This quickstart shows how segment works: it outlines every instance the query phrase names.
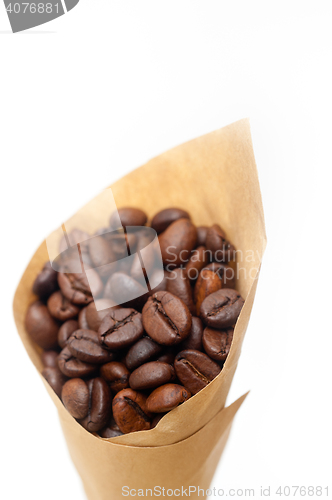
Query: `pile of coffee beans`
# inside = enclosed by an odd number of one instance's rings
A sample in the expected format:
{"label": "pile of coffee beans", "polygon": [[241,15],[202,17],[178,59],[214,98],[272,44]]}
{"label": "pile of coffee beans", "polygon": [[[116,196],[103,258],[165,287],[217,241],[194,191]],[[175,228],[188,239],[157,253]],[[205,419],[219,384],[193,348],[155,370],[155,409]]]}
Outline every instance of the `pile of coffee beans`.
{"label": "pile of coffee beans", "polygon": [[[84,258],[85,269],[90,268],[89,282],[84,272],[70,272],[71,249],[65,251],[64,241],[59,246],[65,255],[60,271],[55,271],[48,262],[34,281],[33,292],[40,298],[30,305],[26,315],[26,328],[34,342],[42,348],[43,375],[70,413],[84,428],[105,438],[153,428],[165,413],[177,407],[210,383],[221,371],[230,349],[233,336],[233,329],[244,302],[236,290],[233,267],[235,250],[219,225],[195,227],[187,211],[177,208],[168,208],[157,213],[149,225],[157,232],[165,275],[156,287],[147,292],[138,277],[142,271],[141,261],[136,257],[124,266],[127,248],[148,249],[144,227],[149,222],[146,214],[138,208],[123,208],[118,210],[124,232],[103,228],[92,236],[77,230],[72,231],[81,240],[80,251]],[[110,262],[120,263],[114,274],[107,276],[103,265]],[[147,253],[144,262],[146,268],[155,257]],[[133,298],[123,303],[120,299],[127,297],[129,289]],[[126,226],[134,228],[134,232],[126,233]],[[147,270],[143,267],[143,274],[146,279]]]}

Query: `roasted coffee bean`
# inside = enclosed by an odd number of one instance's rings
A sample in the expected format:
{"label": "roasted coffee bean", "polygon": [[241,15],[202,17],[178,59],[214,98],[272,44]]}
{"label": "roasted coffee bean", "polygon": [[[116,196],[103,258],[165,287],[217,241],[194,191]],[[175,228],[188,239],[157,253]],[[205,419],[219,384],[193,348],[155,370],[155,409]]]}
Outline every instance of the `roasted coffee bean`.
{"label": "roasted coffee bean", "polygon": [[208,326],[218,329],[222,329],[234,325],[240,313],[244,303],[244,301],[241,296],[236,290],[230,289],[222,289],[209,295],[203,302],[200,309],[200,315],[204,323]]}
{"label": "roasted coffee bean", "polygon": [[198,350],[202,350],[203,325],[201,319],[197,317],[193,317],[192,320],[192,325],[191,330],[189,335],[181,344],[181,350],[191,349]]}
{"label": "roasted coffee bean", "polygon": [[78,317],[78,324],[80,329],[90,329],[89,325],[87,321],[86,314],[87,307],[85,307],[79,312]]}
{"label": "roasted coffee bean", "polygon": [[211,263],[204,267],[204,269],[212,270],[214,272],[218,275],[222,282],[222,287],[225,288],[235,288],[235,272],[233,268],[225,264],[214,262]]}
{"label": "roasted coffee bean", "polygon": [[104,237],[100,236],[96,236],[88,240],[89,255],[93,264],[96,269],[100,267],[115,261],[117,256],[112,252],[112,247],[108,241]]}
{"label": "roasted coffee bean", "polygon": [[175,357],[177,353],[177,352],[175,347],[169,347],[163,349],[163,353],[155,360],[157,361],[164,362],[173,366]]}
{"label": "roasted coffee bean", "polygon": [[111,217],[110,222],[110,226],[112,227],[116,225],[118,218],[118,214],[122,224],[122,226],[144,226],[147,221],[147,216],[145,212],[140,209],[131,207],[122,207],[124,208],[119,208],[117,212],[114,212]]}
{"label": "roasted coffee bean", "polygon": [[68,347],[66,346],[59,355],[58,361],[58,365],[63,374],[70,378],[78,378],[86,376],[91,374],[96,370],[98,365],[86,363],[74,357]]}
{"label": "roasted coffee bean", "polygon": [[112,417],[110,421],[107,426],[108,427],[103,428],[99,433],[100,436],[104,438],[111,438],[119,436],[124,434],[120,431],[120,430],[113,417]]}
{"label": "roasted coffee bean", "polygon": [[181,218],[185,218],[190,220],[190,216],[188,212],[179,208],[174,207],[172,208],[167,208],[162,210],[156,214],[153,218],[151,222],[151,227],[159,234],[166,230],[171,224]]}
{"label": "roasted coffee bean", "polygon": [[46,367],[57,368],[58,366],[58,355],[60,354],[56,351],[52,350],[47,350],[43,352],[41,356],[41,360],[44,366]]}
{"label": "roasted coffee bean", "polygon": [[[155,261],[155,250],[153,245],[147,243],[147,246],[141,248],[137,251],[143,250],[139,257],[138,252],[134,256],[133,262],[130,271],[130,275],[135,279],[139,280],[142,276],[142,268],[148,277],[153,270],[154,265]],[[143,269],[141,263],[141,258],[143,261]]]}
{"label": "roasted coffee bean", "polygon": [[[104,297],[114,300],[117,304],[122,305],[126,304],[131,301],[132,302],[137,302],[141,298],[147,293],[147,288],[130,276],[124,273],[120,272],[116,272],[110,277],[105,286],[104,293]],[[135,299],[131,300],[131,297],[135,297]]]}
{"label": "roasted coffee bean", "polygon": [[73,333],[67,342],[67,346],[74,357],[84,362],[92,364],[100,364],[107,363],[113,360],[114,355],[100,345],[98,333],[92,330],[79,329]]}
{"label": "roasted coffee bean", "polygon": [[133,254],[135,250],[137,241],[137,235],[131,232],[125,233],[123,229],[118,232],[111,232],[103,236],[108,242],[111,248],[112,253],[117,261],[126,258],[129,254]]}
{"label": "roasted coffee bean", "polygon": [[142,316],[144,328],[151,338],[160,344],[167,345],[172,345],[177,344],[186,338],[190,332],[192,320],[189,310],[182,300],[168,292],[161,291],[156,293],[149,298],[143,309]]}
{"label": "roasted coffee bean", "polygon": [[151,429],[156,427],[157,425],[166,413],[159,413],[155,415],[152,420],[151,425]]}
{"label": "roasted coffee bean", "polygon": [[37,295],[41,298],[47,298],[54,292],[58,289],[57,272],[53,270],[50,262],[47,262],[44,266],[42,270],[38,275],[33,285],[33,293]]}
{"label": "roasted coffee bean", "polygon": [[80,421],[81,425],[87,430],[91,432],[98,432],[107,425],[111,415],[111,402],[112,402],[110,390],[104,379],[97,377],[99,378],[90,379],[87,383],[89,391],[89,408],[87,416]]}
{"label": "roasted coffee bean", "polygon": [[209,228],[208,226],[198,226],[197,229],[197,246],[205,246],[206,244],[206,240],[207,232]]}
{"label": "roasted coffee bean", "polygon": [[129,379],[130,373],[124,363],[114,361],[103,365],[100,370],[100,376],[106,380],[112,392],[116,394],[122,390],[129,387]]}
{"label": "roasted coffee bean", "polygon": [[[170,273],[164,270],[160,269],[156,269],[152,274],[150,280],[149,278],[149,282],[151,289],[150,293],[149,291],[149,296],[150,296],[159,291],[166,291],[168,278],[169,280]],[[158,283],[157,285],[155,284]]]}
{"label": "roasted coffee bean", "polygon": [[88,326],[88,328],[97,332],[103,319],[115,309],[113,308],[117,308],[120,306],[115,305],[114,301],[107,299],[99,299],[90,303],[86,308],[86,319]]}
{"label": "roasted coffee bean", "polygon": [[137,390],[142,390],[153,389],[160,386],[165,384],[175,379],[175,372],[173,367],[169,364],[158,361],[151,361],[153,362],[146,363],[137,368],[129,377],[129,384],[132,389]]}
{"label": "roasted coffee bean", "polygon": [[190,257],[192,251],[196,244],[197,238],[197,232],[196,228],[189,219],[182,218],[174,222],[159,236],[159,240],[161,251],[163,261],[165,265],[170,265],[178,268],[183,263],[187,262]]}
{"label": "roasted coffee bean", "polygon": [[177,377],[184,386],[193,394],[195,394],[205,387],[220,373],[221,369],[217,363],[213,361],[205,354],[199,351],[193,350],[183,350],[176,357],[174,365]]}
{"label": "roasted coffee bean", "polygon": [[63,385],[64,385],[67,380],[67,377],[60,371],[58,367],[45,367],[42,372],[42,375],[57,395],[59,397],[61,397],[61,393]]}
{"label": "roasted coffee bean", "polygon": [[127,308],[120,308],[113,311],[103,319],[98,331],[100,343],[104,346],[111,350],[118,350],[130,346],[143,336],[142,315],[133,309]]}
{"label": "roasted coffee bean", "polygon": [[47,307],[40,301],[36,301],[30,305],[27,311],[25,319],[25,326],[28,333],[34,342],[44,349],[54,349],[57,345],[57,338],[59,325],[51,315]]}
{"label": "roasted coffee bean", "polygon": [[196,306],[196,314],[200,316],[200,311],[201,305],[206,297],[222,288],[222,282],[217,273],[216,273],[209,269],[204,268],[201,272],[196,283],[194,293],[194,298]]}
{"label": "roasted coffee bean", "polygon": [[177,407],[182,403],[186,401],[191,397],[191,393],[184,387],[180,385],[176,384],[166,384],[159,387],[152,392],[147,399],[146,403],[148,411],[152,413],[156,413],[167,412]]}
{"label": "roasted coffee bean", "polygon": [[62,399],[64,405],[70,414],[76,419],[82,419],[86,417],[88,413],[89,409],[89,390],[86,382],[79,378],[73,378],[65,383],[62,389],[61,399]]}
{"label": "roasted coffee bean", "polygon": [[208,250],[212,252],[213,259],[219,262],[228,262],[234,259],[235,255],[235,249],[231,243],[227,240],[224,232],[218,224],[214,224],[213,226],[208,229],[206,237],[206,246]]}
{"label": "roasted coffee bean", "polygon": [[103,289],[103,285],[101,280],[97,273],[92,268],[89,272],[89,282],[85,273],[58,273],[58,282],[62,293],[68,300],[74,304],[81,305],[88,305],[94,298],[99,296]]}
{"label": "roasted coffee bean", "polygon": [[188,278],[185,270],[181,268],[177,268],[168,273],[170,274],[167,280],[166,289],[169,292],[182,300],[187,306],[191,314],[195,314],[195,307],[193,299],[193,290],[192,290],[189,278]]}
{"label": "roasted coffee bean", "polygon": [[74,320],[69,320],[62,324],[58,332],[58,342],[59,346],[63,349],[66,345],[69,338],[75,331],[79,329],[79,326],[78,321]]}
{"label": "roasted coffee bean", "polygon": [[77,305],[72,304],[66,297],[64,297],[61,291],[55,291],[49,298],[47,302],[47,306],[49,311],[53,317],[62,321],[66,321],[66,320],[74,318],[78,313],[80,309]]}
{"label": "roasted coffee bean", "polygon": [[163,350],[162,346],[158,344],[148,337],[144,337],[136,342],[128,351],[125,360],[126,367],[130,370],[135,370],[139,366],[153,359],[160,354]]}
{"label": "roasted coffee bean", "polygon": [[151,429],[151,416],[146,407],[146,396],[129,388],[121,391],[114,397],[112,405],[114,419],[120,429],[125,434],[131,432]]}
{"label": "roasted coffee bean", "polygon": [[229,353],[233,337],[234,328],[228,328],[224,330],[216,330],[209,327],[204,328],[203,338],[202,341],[205,352],[213,359],[219,361],[225,361]]}
{"label": "roasted coffee bean", "polygon": [[199,246],[193,251],[187,264],[186,265],[185,270],[187,277],[191,280],[195,280],[198,278],[199,274],[202,269],[208,262],[208,254],[205,246]]}

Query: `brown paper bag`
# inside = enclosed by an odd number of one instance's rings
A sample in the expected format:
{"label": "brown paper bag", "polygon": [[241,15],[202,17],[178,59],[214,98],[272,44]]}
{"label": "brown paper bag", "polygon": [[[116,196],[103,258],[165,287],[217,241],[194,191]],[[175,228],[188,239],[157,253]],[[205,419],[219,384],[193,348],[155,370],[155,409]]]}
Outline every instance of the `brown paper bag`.
{"label": "brown paper bag", "polygon": [[[117,207],[126,206],[139,206],[151,216],[161,209],[170,206],[178,206],[189,211],[195,225],[209,225],[219,223],[237,250],[237,288],[245,299],[245,303],[236,325],[232,347],[222,371],[218,377],[203,390],[164,417],[157,427],[149,431],[138,432],[106,440],[88,433],[67,412],[58,398],[45,381],[46,387],[56,406],[72,458],[82,478],[89,500],[106,500],[122,498],[122,487],[141,489],[158,487],[175,488],[199,486],[206,489],[209,485],[228,436],[234,415],[242,403],[244,396],[228,408],[224,408],[226,399],[238,361],[254,298],[260,266],[266,243],[263,210],[248,121],[242,120],[228,126],[179,146],[161,155],[119,180],[111,186]],[[39,372],[42,368],[39,349],[31,340],[24,329],[24,319],[28,305],[35,299],[31,291],[34,279],[48,259],[47,244],[43,242],[31,260],[19,284],[14,299],[14,315],[18,331],[30,357]],[[89,217],[92,232],[100,227],[100,220],[90,215],[99,213],[108,218],[100,203],[96,197],[79,211],[81,217]],[[202,491],[200,497],[192,491],[191,498],[202,498]]]}

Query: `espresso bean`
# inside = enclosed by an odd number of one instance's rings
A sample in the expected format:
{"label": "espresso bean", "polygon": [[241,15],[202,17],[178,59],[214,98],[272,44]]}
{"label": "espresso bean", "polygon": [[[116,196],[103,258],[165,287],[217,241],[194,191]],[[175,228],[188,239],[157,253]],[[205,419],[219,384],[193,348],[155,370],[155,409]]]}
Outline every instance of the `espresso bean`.
{"label": "espresso bean", "polygon": [[27,311],[25,319],[25,326],[28,333],[31,337],[33,341],[41,347],[46,350],[55,348],[57,345],[57,338],[59,326],[57,322],[52,317],[47,307],[40,301],[36,301],[30,305]]}
{"label": "espresso bean", "polygon": [[116,272],[110,277],[105,286],[104,293],[104,297],[107,298],[113,299],[117,304],[122,305],[130,303],[139,302],[139,297],[142,301],[142,297],[147,293],[147,289],[143,285],[133,278],[124,273],[120,272]]}
{"label": "espresso bean", "polygon": [[[132,265],[130,271],[130,275],[135,279],[139,280],[142,275],[142,270],[149,276],[153,269],[155,261],[156,253],[155,255],[155,250],[153,245],[148,243],[146,247],[142,246],[139,250],[144,249],[143,256],[139,257],[138,253],[135,254]],[[143,258],[143,267],[142,267],[140,258]]]}
{"label": "espresso bean", "polygon": [[92,330],[87,330],[79,329],[73,333],[67,342],[67,346],[74,357],[84,362],[92,364],[100,364],[107,363],[113,360],[114,355],[100,345],[98,333]]}
{"label": "espresso bean", "polygon": [[79,312],[78,317],[78,324],[80,329],[90,329],[89,325],[87,321],[86,314],[87,307],[85,307]]}
{"label": "espresso bean", "polygon": [[151,416],[146,407],[146,396],[129,388],[121,391],[114,397],[112,405],[114,419],[120,429],[125,434],[131,432],[151,429]]}
{"label": "espresso bean", "polygon": [[90,303],[86,308],[86,317],[88,328],[92,330],[97,331],[102,321],[107,315],[111,313],[114,308],[120,307],[116,305],[113,301],[109,299],[99,299]]}
{"label": "espresso bean", "polygon": [[94,267],[98,268],[105,265],[115,261],[116,257],[112,250],[112,247],[109,242],[104,237],[100,236],[96,236],[88,240],[88,244],[89,254]]}
{"label": "espresso bean", "polygon": [[171,224],[181,218],[185,218],[190,220],[190,216],[188,212],[179,208],[173,207],[171,208],[163,209],[154,216],[151,222],[151,227],[159,234],[166,230]]}
{"label": "espresso bean", "polygon": [[47,298],[54,292],[58,289],[57,272],[53,270],[50,262],[47,262],[44,266],[42,270],[38,275],[33,285],[33,293],[37,295],[41,298]]}
{"label": "espresso bean", "polygon": [[62,389],[61,399],[64,405],[70,414],[76,419],[82,419],[86,417],[88,413],[89,409],[89,390],[86,382],[79,378],[73,378],[65,383]]}
{"label": "espresso bean", "polygon": [[213,258],[218,262],[228,262],[234,259],[235,255],[235,249],[231,243],[227,240],[224,232],[218,224],[214,224],[213,226],[208,229],[206,237],[206,246],[208,250],[212,252]]}
{"label": "espresso bean", "polygon": [[244,301],[238,292],[232,289],[222,289],[209,295],[203,302],[200,309],[200,315],[204,323],[208,326],[218,329],[226,328],[235,324],[243,306]]}
{"label": "espresso bean", "polygon": [[185,270],[181,268],[176,268],[169,273],[170,275],[168,279],[167,278],[166,289],[167,291],[179,298],[186,304],[191,314],[195,314],[195,306],[193,300],[193,292],[188,278]]}
{"label": "espresso bean", "polygon": [[177,407],[182,403],[186,401],[191,397],[191,393],[184,387],[180,385],[176,384],[167,384],[159,387],[152,392],[147,399],[146,403],[148,411],[154,413],[167,412]]}
{"label": "espresso bean", "polygon": [[62,293],[72,304],[83,305],[89,304],[94,298],[99,296],[103,289],[103,285],[101,280],[97,273],[92,268],[89,272],[89,282],[85,273],[58,273],[58,282]]}
{"label": "espresso bean", "polygon": [[192,224],[190,220],[182,218],[172,223],[164,232],[160,234],[159,239],[162,257],[164,264],[178,267],[182,264],[188,261],[192,251],[196,244],[197,238],[197,232],[196,227]]}
{"label": "espresso bean", "polygon": [[104,346],[111,350],[118,350],[130,346],[143,336],[142,315],[133,309],[127,308],[120,308],[113,311],[107,316],[103,320],[98,330],[100,343]]}
{"label": "espresso bean", "polygon": [[158,344],[148,337],[144,337],[136,342],[133,346],[129,349],[125,359],[125,364],[130,371],[135,370],[139,366],[151,360],[157,356],[162,352],[162,346]]}
{"label": "espresso bean", "polygon": [[129,384],[132,389],[137,390],[142,390],[153,389],[174,380],[175,376],[175,372],[173,367],[169,364],[158,361],[151,361],[153,362],[146,363],[137,368],[129,377]]}
{"label": "espresso bean", "polygon": [[103,236],[108,242],[111,248],[112,253],[115,257],[115,260],[119,260],[124,259],[130,254],[134,253],[137,241],[137,235],[131,232],[126,233],[122,231],[123,232],[111,232]]}
{"label": "espresso bean", "polygon": [[142,316],[144,328],[151,338],[160,344],[167,345],[177,344],[186,338],[190,332],[192,320],[189,310],[182,300],[168,292],[161,291],[156,293],[149,298],[143,309]]}
{"label": "espresso bean", "polygon": [[111,415],[111,403],[112,401],[109,387],[103,378],[98,377],[88,381],[87,384],[89,391],[89,410],[87,416],[82,420],[80,420],[81,425],[87,430],[91,432],[97,432],[104,428],[109,420]]}
{"label": "espresso bean", "polygon": [[69,338],[75,331],[79,329],[79,326],[78,321],[74,320],[69,320],[62,324],[58,332],[58,342],[59,346],[63,349],[66,345]]}
{"label": "espresso bean", "polygon": [[116,223],[119,215],[121,222],[122,226],[144,226],[147,221],[147,216],[145,212],[140,209],[131,207],[125,207],[117,209],[119,210],[112,215],[110,221],[110,226],[113,227]]}
{"label": "espresso bean", "polygon": [[222,282],[217,273],[216,273],[209,269],[204,268],[201,272],[195,286],[194,294],[194,298],[196,306],[196,314],[199,315],[201,306],[206,297],[222,288]]}
{"label": "espresso bean", "polygon": [[130,373],[124,363],[114,361],[103,365],[100,370],[100,376],[105,379],[109,386],[112,392],[116,394],[122,390],[129,387],[129,379]]}
{"label": "espresso bean", "polygon": [[189,335],[181,344],[181,350],[191,349],[198,350],[202,350],[202,346],[203,326],[202,321],[197,317],[193,317],[192,320],[192,325],[191,330]]}
{"label": "espresso bean", "polygon": [[62,321],[66,321],[66,320],[74,318],[78,314],[79,310],[78,306],[73,304],[65,297],[63,295],[60,291],[55,291],[49,298],[47,302],[47,306],[50,313],[53,317]]}
{"label": "espresso bean", "polygon": [[212,270],[214,272],[218,275],[221,280],[222,284],[222,288],[235,288],[235,272],[233,268],[225,264],[214,262],[211,263],[204,267],[204,269]]}
{"label": "espresso bean", "polygon": [[[170,273],[164,270],[160,269],[155,269],[151,275],[151,279],[149,279],[149,282],[151,289],[150,293],[149,291],[149,296],[150,296],[159,291],[166,291],[167,287],[167,282],[170,276]],[[156,283],[160,283],[157,286]]]}
{"label": "espresso bean", "polygon": [[155,360],[159,362],[164,362],[168,364],[173,365],[174,364],[174,360],[177,353],[174,347],[163,348],[163,353]]}
{"label": "espresso bean", "polygon": [[91,374],[96,370],[98,365],[86,363],[74,357],[68,347],[66,346],[59,355],[58,361],[58,365],[60,369],[63,374],[70,378],[78,378],[86,376]]}
{"label": "espresso bean", "polygon": [[209,227],[207,226],[198,226],[197,229],[197,246],[205,246],[206,242],[207,230],[208,232]]}
{"label": "espresso bean", "polygon": [[58,352],[53,350],[46,350],[45,352],[44,350],[41,356],[41,360],[44,366],[46,367],[57,368],[58,366]]}
{"label": "espresso bean", "polygon": [[64,385],[67,380],[67,377],[60,371],[58,367],[45,367],[41,373],[42,375],[57,395],[59,397],[61,397],[61,393],[63,385]]}
{"label": "espresso bean", "polygon": [[220,373],[221,369],[219,365],[213,361],[205,354],[199,351],[193,350],[184,350],[177,354],[174,365],[177,376],[182,384],[193,394],[195,394],[205,387]]}
{"label": "espresso bean", "polygon": [[233,337],[234,328],[230,328],[223,330],[217,330],[207,327],[205,327],[203,335],[203,346],[206,353],[213,359],[219,361],[225,361],[229,353]]}
{"label": "espresso bean", "polygon": [[99,435],[104,438],[111,438],[119,436],[124,434],[120,431],[120,430],[113,417],[112,417],[110,421],[107,426],[100,431],[99,430]]}
{"label": "espresso bean", "polygon": [[198,278],[199,274],[202,269],[208,262],[208,254],[205,246],[199,246],[193,251],[187,264],[186,265],[185,270],[187,277],[191,280],[195,280]]}

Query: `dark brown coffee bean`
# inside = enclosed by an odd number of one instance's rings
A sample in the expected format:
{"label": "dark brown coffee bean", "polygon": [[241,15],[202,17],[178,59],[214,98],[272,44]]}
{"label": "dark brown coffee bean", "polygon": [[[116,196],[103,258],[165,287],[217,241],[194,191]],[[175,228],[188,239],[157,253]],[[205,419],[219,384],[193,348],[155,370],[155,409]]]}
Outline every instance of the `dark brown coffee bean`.
{"label": "dark brown coffee bean", "polygon": [[217,273],[216,273],[209,269],[204,268],[201,272],[195,286],[194,294],[194,298],[196,306],[196,314],[200,316],[200,309],[202,304],[206,297],[222,288],[222,282]]}
{"label": "dark brown coffee bean", "polygon": [[104,438],[111,438],[119,436],[124,434],[120,431],[120,430],[114,419],[114,417],[112,417],[110,421],[107,426],[108,427],[103,428],[99,433],[100,436]]}
{"label": "dark brown coffee bean", "polygon": [[174,208],[167,208],[162,210],[156,214],[153,218],[151,222],[151,227],[159,234],[166,230],[171,224],[179,219],[184,218],[191,220],[189,213],[182,209],[173,207]]}
{"label": "dark brown coffee bean", "polygon": [[233,268],[225,264],[214,262],[211,263],[204,267],[204,269],[212,270],[214,272],[218,275],[221,280],[222,284],[222,288],[235,288],[235,272]]}
{"label": "dark brown coffee bean", "polygon": [[230,328],[223,330],[216,330],[209,327],[205,327],[203,335],[203,346],[206,353],[213,359],[219,361],[225,361],[229,353],[233,337],[234,328]]}
{"label": "dark brown coffee bean", "polygon": [[190,390],[191,394],[195,394],[205,387],[220,373],[221,369],[217,363],[213,361],[205,354],[199,351],[193,350],[184,350],[177,354],[174,365],[177,376],[183,385]]}
{"label": "dark brown coffee bean", "polygon": [[190,281],[188,278],[185,270],[181,268],[176,268],[170,272],[167,281],[166,287],[167,291],[179,298],[186,304],[191,314],[195,314],[195,306],[193,300],[193,291],[191,287]]}
{"label": "dark brown coffee bean", "polygon": [[25,326],[28,333],[31,337],[33,341],[41,347],[46,350],[55,348],[57,345],[57,340],[59,325],[52,317],[47,307],[41,301],[36,301],[30,305],[27,311],[25,319]]}
{"label": "dark brown coffee bean", "polygon": [[151,425],[151,429],[156,427],[157,425],[166,413],[159,413],[155,415],[152,420]]}
{"label": "dark brown coffee bean", "polygon": [[79,312],[78,317],[78,324],[80,329],[90,329],[89,325],[86,318],[86,311],[87,307],[85,307]]}
{"label": "dark brown coffee bean", "polygon": [[[138,252],[134,256],[133,262],[130,271],[130,275],[135,279],[139,280],[142,276],[142,272],[145,272],[148,277],[153,270],[154,265],[156,256],[154,246],[150,244],[150,240],[145,247],[143,246],[136,251],[141,252],[139,257]],[[141,258],[143,262],[143,268],[141,262]]]}
{"label": "dark brown coffee bean", "polygon": [[83,427],[90,432],[98,432],[107,425],[111,415],[111,402],[112,402],[110,390],[104,379],[98,377],[88,381],[87,384],[89,391],[89,410],[87,416],[82,420],[79,421]]}
{"label": "dark brown coffee bean", "polygon": [[73,378],[65,383],[62,389],[61,399],[64,405],[70,414],[76,419],[81,419],[85,418],[88,413],[89,409],[89,390],[86,382],[79,378]]}
{"label": "dark brown coffee bean", "polygon": [[149,296],[150,296],[159,291],[166,291],[167,286],[167,282],[170,275],[170,273],[164,270],[160,269],[156,269],[152,274],[150,279],[149,277],[149,282],[151,289],[150,293],[149,291]]}
{"label": "dark brown coffee bean", "polygon": [[92,330],[79,329],[73,333],[67,342],[67,346],[74,357],[84,362],[92,364],[100,364],[107,363],[113,360],[114,355],[100,345],[98,333]]}
{"label": "dark brown coffee bean", "polygon": [[105,379],[109,386],[112,392],[116,394],[122,390],[129,387],[129,379],[130,373],[124,363],[114,361],[103,365],[100,370],[100,376]]}
{"label": "dark brown coffee bean", "polygon": [[63,349],[66,345],[69,338],[75,331],[79,329],[78,321],[74,320],[69,320],[62,324],[58,332],[58,342],[59,346]]}
{"label": "dark brown coffee bean", "polygon": [[47,298],[54,292],[58,289],[57,275],[56,271],[52,269],[50,262],[47,262],[44,266],[42,270],[38,275],[33,285],[33,293],[37,295],[41,298]]}
{"label": "dark brown coffee bean", "polygon": [[146,403],[148,411],[154,413],[167,412],[175,408],[181,404],[186,401],[191,397],[191,393],[184,387],[180,385],[176,384],[167,384],[157,388],[152,392],[148,398]]}
{"label": "dark brown coffee bean", "polygon": [[97,273],[92,268],[89,272],[89,282],[85,273],[58,273],[58,283],[63,294],[71,303],[79,305],[85,305],[90,303],[94,298],[99,296],[103,289],[103,285],[101,280]]}
{"label": "dark brown coffee bean", "polygon": [[137,240],[136,234],[131,232],[125,233],[123,229],[118,232],[111,232],[103,236],[108,242],[111,248],[112,253],[114,256],[116,261],[126,258],[129,254],[133,254],[135,250],[136,246]]}
{"label": "dark brown coffee bean", "polygon": [[159,362],[164,362],[168,364],[173,365],[174,364],[174,360],[177,353],[177,352],[174,347],[167,347],[169,348],[164,348],[162,354],[155,360]]}
{"label": "dark brown coffee bean", "polygon": [[191,330],[189,335],[181,344],[181,350],[191,349],[198,350],[202,350],[202,346],[203,326],[202,321],[197,317],[193,317],[192,320],[192,325]]}
{"label": "dark brown coffee bean", "polygon": [[98,365],[90,364],[82,361],[74,357],[68,347],[66,346],[59,355],[58,361],[58,365],[60,369],[63,374],[70,378],[78,378],[86,376],[91,374],[96,370]]}
{"label": "dark brown coffee bean", "polygon": [[131,207],[125,207],[117,209],[119,210],[112,215],[110,221],[110,226],[112,227],[116,225],[119,215],[122,225],[123,226],[144,226],[147,221],[147,216],[145,212],[140,209]]}
{"label": "dark brown coffee bean", "polygon": [[143,336],[142,315],[133,309],[127,308],[120,308],[114,310],[107,316],[103,320],[98,330],[100,343],[104,346],[111,350],[118,350],[130,346]]}
{"label": "dark brown coffee bean", "polygon": [[151,416],[146,407],[146,396],[129,388],[121,391],[114,397],[112,405],[113,411],[113,416],[119,428],[125,434],[131,432],[151,429]]}
{"label": "dark brown coffee bean", "polygon": [[59,353],[56,351],[52,350],[43,351],[43,352],[41,356],[41,360],[44,366],[46,367],[57,368],[58,366],[58,357]]}
{"label": "dark brown coffee bean", "polygon": [[67,377],[60,371],[58,367],[45,367],[42,372],[42,375],[57,395],[60,399],[61,398],[61,394],[62,388],[66,381],[67,381]]}
{"label": "dark brown coffee bean", "polygon": [[186,265],[185,270],[187,277],[191,280],[195,280],[198,278],[199,274],[202,269],[208,262],[208,254],[205,246],[199,246],[193,251],[187,264]]}
{"label": "dark brown coffee bean", "polygon": [[222,289],[209,295],[203,302],[200,309],[200,315],[204,323],[208,326],[218,329],[222,329],[234,325],[240,313],[244,303],[244,301],[241,296],[236,290],[230,289]]}
{"label": "dark brown coffee bean", "polygon": [[129,349],[125,359],[125,363],[128,369],[131,371],[135,370],[137,367],[151,360],[157,356],[163,351],[162,346],[158,344],[148,337],[144,337],[136,342],[133,346]]}
{"label": "dark brown coffee bean", "polygon": [[88,240],[88,244],[89,254],[92,262],[95,268],[98,268],[105,265],[115,261],[116,260],[116,256],[112,250],[112,246],[104,237],[100,236],[96,236]]}
{"label": "dark brown coffee bean", "polygon": [[182,218],[172,223],[159,237],[159,241],[164,264],[168,265],[170,264],[175,267],[179,267],[183,263],[187,262],[190,257],[192,251],[196,244],[197,238],[197,232],[196,227],[192,224],[190,220]]}
{"label": "dark brown coffee bean", "polygon": [[153,389],[160,386],[165,384],[175,379],[175,373],[174,369],[171,365],[158,361],[152,361],[144,364],[139,367],[130,375],[129,382],[130,387],[135,390],[142,390]]}
{"label": "dark brown coffee bean", "polygon": [[190,332],[192,320],[189,310],[182,300],[168,292],[161,291],[156,293],[149,298],[143,309],[142,316],[144,328],[151,338],[160,344],[167,345],[172,345],[177,344],[186,338]]}
{"label": "dark brown coffee bean", "polygon": [[208,229],[206,239],[206,246],[209,251],[211,251],[214,260],[218,262],[228,262],[234,259],[235,255],[235,249],[231,243],[227,240],[224,232],[218,224],[214,224],[213,226]]}
{"label": "dark brown coffee bean", "polygon": [[116,272],[110,277],[105,286],[104,293],[104,297],[114,300],[117,304],[122,305],[141,300],[143,296],[147,293],[147,288],[130,276],[124,273],[120,272]]}
{"label": "dark brown coffee bean", "polygon": [[115,309],[113,308],[117,308],[120,306],[115,305],[114,301],[107,299],[99,299],[90,303],[86,308],[86,318],[89,330],[90,329],[95,331],[99,331],[98,330],[103,319]]}
{"label": "dark brown coffee bean", "polygon": [[74,318],[78,313],[80,309],[77,305],[72,304],[66,297],[64,297],[61,291],[55,291],[49,298],[47,302],[47,306],[49,311],[53,317],[62,321],[66,321],[66,320]]}
{"label": "dark brown coffee bean", "polygon": [[206,240],[207,232],[209,228],[208,226],[198,226],[197,229],[197,246],[205,246],[206,244]]}

